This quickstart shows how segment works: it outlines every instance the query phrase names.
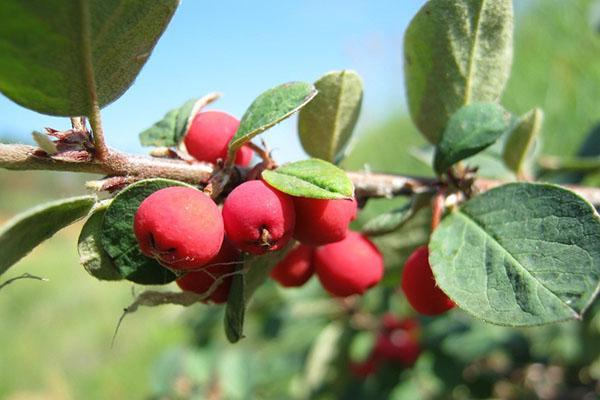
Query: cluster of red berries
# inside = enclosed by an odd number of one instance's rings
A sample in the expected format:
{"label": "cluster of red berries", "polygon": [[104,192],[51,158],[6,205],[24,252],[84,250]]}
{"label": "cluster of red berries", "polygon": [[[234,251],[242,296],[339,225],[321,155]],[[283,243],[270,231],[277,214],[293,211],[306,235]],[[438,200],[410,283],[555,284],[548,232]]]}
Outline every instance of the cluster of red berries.
{"label": "cluster of red berries", "polygon": [[[293,197],[277,190],[261,180],[249,180],[238,186],[227,196],[221,210],[209,196],[191,187],[171,187],[160,190],[147,197],[139,206],[134,219],[134,231],[143,254],[156,259],[163,266],[182,273],[177,282],[182,289],[208,295],[206,300],[221,304],[227,300],[232,275],[241,258],[241,251],[257,255],[281,249],[294,237],[301,243],[275,269],[272,276],[287,287],[303,285],[315,271],[326,289],[335,296],[346,296],[363,292],[377,283],[383,275],[383,259],[376,247],[366,238],[348,230],[349,223],[356,217],[357,207],[355,200],[327,200]],[[201,112],[195,117],[184,139],[188,152],[198,160],[215,163],[226,157],[228,145],[240,122],[228,114],[218,111]],[[236,156],[236,165],[248,165],[252,156],[252,150],[243,146]]]}
{"label": "cluster of red berries", "polygon": [[418,358],[421,352],[421,347],[419,342],[420,332],[420,325],[417,319],[411,318],[401,320],[390,314],[385,314],[382,319],[380,328],[376,338],[375,343],[368,356],[364,361],[358,362],[352,362],[349,366],[352,374],[359,378],[365,378],[375,373],[383,363],[388,363],[405,367],[410,367],[414,365]]}

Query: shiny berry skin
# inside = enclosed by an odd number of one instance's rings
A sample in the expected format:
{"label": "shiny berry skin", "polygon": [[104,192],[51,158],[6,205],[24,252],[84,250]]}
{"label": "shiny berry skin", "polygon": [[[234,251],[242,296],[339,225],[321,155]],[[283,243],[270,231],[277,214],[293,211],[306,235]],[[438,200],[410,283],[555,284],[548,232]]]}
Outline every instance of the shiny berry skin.
{"label": "shiny berry skin", "polygon": [[303,285],[310,279],[314,272],[313,259],[314,248],[301,244],[289,252],[282,261],[279,262],[270,273],[271,278],[275,280],[283,286],[286,287],[298,287]]}
{"label": "shiny berry skin", "polygon": [[437,286],[428,258],[428,248],[425,246],[421,246],[414,251],[407,260],[402,271],[402,282],[401,287],[408,301],[415,310],[423,315],[433,316],[441,314],[455,307],[455,303]]}
{"label": "shiny berry skin", "polygon": [[295,238],[302,243],[314,246],[322,245],[339,241],[345,238],[348,231],[348,227],[351,221],[356,218],[357,208],[356,200],[346,200],[340,199],[329,200],[294,197],[294,202],[297,220],[294,235]]}
{"label": "shiny berry skin", "polygon": [[[203,294],[210,290],[215,281],[220,277],[234,272],[236,268],[236,263],[241,262],[241,256],[238,250],[233,247],[226,237],[218,254],[206,264],[207,265],[198,271],[189,272],[176,281],[177,285],[184,291],[190,291],[199,294]],[[206,303],[210,301],[217,304],[221,304],[227,302],[228,297],[233,277],[233,275],[223,278],[221,282],[204,301]]]}
{"label": "shiny berry skin", "polygon": [[315,271],[323,287],[332,295],[338,297],[345,297],[356,294],[362,294],[375,285],[382,279],[384,270],[383,257],[375,245],[368,239],[357,232],[350,231],[344,240],[318,247],[315,251],[314,258]]}
{"label": "shiny berry skin", "polygon": [[[184,143],[189,154],[197,160],[216,164],[219,159],[225,160],[227,156],[229,142],[235,134],[239,125],[239,120],[226,112],[215,110],[200,112],[194,117],[184,138]],[[242,166],[246,166],[250,163],[253,153],[249,147],[245,146],[236,154],[235,163]]]}
{"label": "shiny berry skin", "polygon": [[218,253],[222,243],[224,234],[223,220],[216,204],[205,194],[198,190],[188,187],[168,187],[155,192],[142,201],[134,217],[134,232],[142,252],[146,256],[155,258],[163,265],[170,268],[182,270],[199,268],[207,263]]}
{"label": "shiny berry skin", "polygon": [[259,255],[271,251],[277,250],[285,246],[291,238],[295,223],[295,213],[292,198],[268,185],[260,180],[251,180],[237,186],[227,197],[224,203],[222,211],[225,230],[228,237],[235,247],[246,252]]}

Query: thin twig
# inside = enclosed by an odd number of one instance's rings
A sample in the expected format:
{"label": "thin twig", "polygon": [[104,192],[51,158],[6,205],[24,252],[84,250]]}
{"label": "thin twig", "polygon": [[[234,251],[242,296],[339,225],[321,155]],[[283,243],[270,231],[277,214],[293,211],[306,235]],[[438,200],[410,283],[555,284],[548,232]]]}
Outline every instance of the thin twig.
{"label": "thin twig", "polygon": [[0,285],[0,290],[12,283],[18,280],[25,279],[32,279],[46,282],[50,280],[49,279],[41,277],[27,273],[22,274],[22,275],[9,279],[1,284]]}

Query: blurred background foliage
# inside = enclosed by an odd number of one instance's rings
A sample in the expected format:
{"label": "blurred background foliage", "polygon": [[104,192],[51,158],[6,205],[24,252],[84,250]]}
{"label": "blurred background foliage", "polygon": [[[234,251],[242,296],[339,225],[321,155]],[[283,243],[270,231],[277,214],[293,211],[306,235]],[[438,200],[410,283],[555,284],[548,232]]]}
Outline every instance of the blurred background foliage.
{"label": "blurred background foliage", "polygon": [[[25,271],[51,279],[47,282],[23,280],[1,290],[0,399],[100,399],[113,398],[194,399],[445,399],[496,398],[519,399],[596,399],[600,394],[600,314],[596,303],[582,321],[528,329],[505,328],[481,323],[457,309],[436,319],[420,318],[423,351],[413,369],[388,362],[367,379],[354,376],[347,365],[364,357],[373,333],[348,316],[347,308],[325,295],[313,278],[304,288],[283,290],[270,281],[259,291],[248,313],[246,339],[235,345],[228,344],[222,333],[222,307],[198,305],[185,310],[175,306],[141,310],[126,318],[112,350],[109,343],[121,310],[133,298],[129,285],[94,281],[78,266],[75,245],[80,225],[75,225],[53,237],[11,271],[8,279]],[[519,9],[516,31],[514,69],[502,104],[519,115],[538,105],[546,114],[538,156],[598,156],[600,137],[593,129],[600,121],[600,12],[597,0],[536,0]],[[343,164],[345,168],[431,176],[430,152],[403,110],[390,110],[390,119],[359,135]],[[402,318],[413,315],[397,290],[402,264],[414,247],[427,242],[429,217],[424,211],[398,232],[375,239],[386,259],[386,277],[380,286],[360,300],[361,312],[370,317],[390,312]],[[54,173],[14,172],[0,171],[0,222],[36,203],[82,192],[82,184],[91,177]],[[356,229],[372,216],[402,204],[403,199],[369,201],[356,223]],[[497,166],[497,150],[491,149],[480,159],[470,161],[481,166],[487,176],[508,176]],[[598,182],[598,176],[536,170],[547,180]]]}

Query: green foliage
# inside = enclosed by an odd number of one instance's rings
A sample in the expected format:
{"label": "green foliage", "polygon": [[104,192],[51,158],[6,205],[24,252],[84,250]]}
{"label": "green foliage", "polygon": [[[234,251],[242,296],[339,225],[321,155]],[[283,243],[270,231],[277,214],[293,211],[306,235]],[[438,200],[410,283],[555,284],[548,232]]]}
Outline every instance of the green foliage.
{"label": "green foliage", "polygon": [[37,246],[63,228],[73,223],[86,215],[92,207],[97,199],[93,196],[80,196],[56,201],[40,205],[16,216],[5,224],[0,230],[0,275],[4,273],[15,263],[25,256]]}
{"label": "green foliage", "polygon": [[540,184],[513,183],[499,187],[474,198],[450,213],[433,234],[430,244],[430,261],[438,284],[462,309],[488,322],[512,326],[528,326],[580,318],[597,293],[600,276],[600,221],[593,207],[574,193],[556,186]]}
{"label": "green foliage", "polygon": [[597,99],[600,92],[600,36],[588,23],[593,0],[580,0],[568,2],[561,0],[535,0],[525,9],[515,34],[515,51],[514,64],[502,103],[508,109],[518,115],[524,114],[536,106],[542,109],[545,115],[543,132],[541,136],[541,153],[561,156],[574,156],[588,133],[600,120],[600,110]]}
{"label": "green foliage", "polygon": [[434,168],[438,174],[442,174],[451,166],[457,162],[476,154],[493,144],[501,135],[509,130],[512,123],[512,115],[497,104],[491,103],[473,103],[463,107],[451,116],[445,129],[442,137],[436,148],[434,160]]}
{"label": "green foliage", "polygon": [[504,161],[507,166],[518,175],[522,175],[526,166],[527,157],[530,155],[541,128],[543,121],[543,111],[537,108],[519,118],[519,119],[511,131],[506,141],[502,155]]}
{"label": "green foliage", "polygon": [[274,170],[265,170],[262,174],[263,179],[272,186],[285,193],[298,197],[303,197],[321,199],[349,199],[353,197],[354,188],[352,183],[344,171],[325,161],[318,159],[310,159],[286,164]]}
{"label": "green foliage", "polygon": [[229,144],[229,157],[231,158],[246,142],[297,112],[316,96],[317,91],[313,85],[305,82],[289,82],[268,90],[255,99],[243,115],[236,133]]}
{"label": "green foliage", "polygon": [[[246,306],[245,297],[245,277],[244,273],[234,275],[229,294],[225,313],[224,324],[225,333],[227,338],[231,343],[235,343],[244,337],[243,332]],[[243,273],[242,266],[235,270]]]}
{"label": "green foliage", "polygon": [[333,162],[337,160],[351,137],[360,113],[363,95],[363,87],[362,80],[356,72],[348,70],[329,72],[314,83],[318,92],[317,96],[299,112],[298,129],[301,142],[304,149],[310,156]]}
{"label": "green foliage", "polygon": [[234,275],[232,286],[227,304],[224,323],[226,336],[231,343],[235,343],[244,337],[243,332],[245,313],[247,307],[257,289],[268,279],[270,271],[274,268],[277,263],[282,260],[292,246],[291,242],[284,248],[274,252],[259,256],[253,255],[245,255],[244,260],[243,267],[237,270],[242,273]]}
{"label": "green foliage", "polygon": [[156,122],[153,126],[142,132],[139,135],[142,146],[151,146],[160,147],[158,146],[170,147],[177,146],[186,134],[189,127],[189,121],[192,110],[197,100],[191,99],[186,102],[180,107],[169,111],[160,121]]}
{"label": "green foliage", "polygon": [[430,205],[431,198],[432,198],[431,194],[424,193],[422,194],[418,194],[413,196],[410,201],[402,205],[402,206],[380,214],[369,220],[362,226],[361,231],[365,234],[372,237],[391,233],[401,228],[411,219],[415,216],[418,211]]}
{"label": "green foliage", "polygon": [[80,263],[88,273],[98,279],[111,281],[123,279],[120,272],[102,246],[101,241],[102,225],[108,204],[94,208],[81,231],[78,240],[78,251]]}
{"label": "green foliage", "polygon": [[475,102],[495,102],[499,100],[509,76],[511,67],[513,19],[512,0],[487,1],[483,0],[432,0],[427,2],[411,22],[405,34],[404,49],[404,65],[409,109],[413,120],[423,135],[434,144],[439,141],[451,115],[465,105]]}
{"label": "green foliage", "polygon": [[7,0],[0,3],[0,92],[16,102],[30,109],[47,114],[65,116],[90,115],[94,102],[102,107],[119,98],[133,82],[171,18],[178,4],[177,0],[162,0],[151,2],[140,0],[120,0],[108,2],[101,0],[80,0],[73,2],[40,0],[25,2],[17,0]]}
{"label": "green foliage", "polygon": [[113,261],[123,278],[139,284],[152,285],[169,283],[176,279],[176,275],[162,266],[155,260],[142,254],[133,230],[133,225],[135,213],[144,199],[153,193],[164,188],[174,186],[189,186],[181,182],[164,179],[147,179],[132,184],[118,194],[112,201],[103,218],[101,240],[102,246]]}

